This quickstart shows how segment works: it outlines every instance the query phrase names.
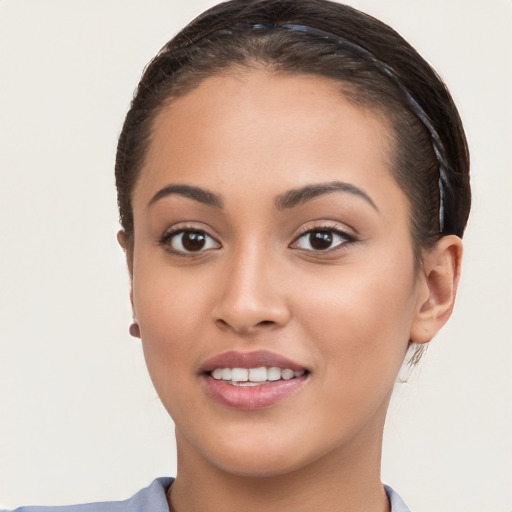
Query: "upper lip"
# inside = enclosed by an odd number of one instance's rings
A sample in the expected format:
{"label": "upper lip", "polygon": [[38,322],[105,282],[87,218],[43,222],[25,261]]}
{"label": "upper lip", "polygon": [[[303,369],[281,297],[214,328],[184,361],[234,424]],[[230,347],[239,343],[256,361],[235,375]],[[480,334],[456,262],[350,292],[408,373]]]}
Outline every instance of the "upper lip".
{"label": "upper lip", "polygon": [[231,351],[227,351],[214,356],[203,363],[200,370],[207,373],[212,371],[217,368],[245,368],[268,367],[278,367],[282,369],[290,369],[294,371],[303,371],[307,369],[304,366],[289,359],[281,355],[268,351],[261,350],[259,351],[245,352]]}

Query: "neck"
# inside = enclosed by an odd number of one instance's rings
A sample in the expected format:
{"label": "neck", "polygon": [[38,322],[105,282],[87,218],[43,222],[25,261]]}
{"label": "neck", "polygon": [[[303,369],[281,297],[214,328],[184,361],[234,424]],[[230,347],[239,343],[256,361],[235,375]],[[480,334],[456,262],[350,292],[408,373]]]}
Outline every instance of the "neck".
{"label": "neck", "polygon": [[390,506],[380,478],[380,462],[382,443],[381,431],[354,441],[351,445],[330,453],[297,470],[270,476],[249,476],[234,474],[213,465],[193,449],[177,430],[178,452],[178,473],[172,488],[172,501],[168,495],[171,512],[251,512],[309,512],[313,510],[317,512],[389,512]]}

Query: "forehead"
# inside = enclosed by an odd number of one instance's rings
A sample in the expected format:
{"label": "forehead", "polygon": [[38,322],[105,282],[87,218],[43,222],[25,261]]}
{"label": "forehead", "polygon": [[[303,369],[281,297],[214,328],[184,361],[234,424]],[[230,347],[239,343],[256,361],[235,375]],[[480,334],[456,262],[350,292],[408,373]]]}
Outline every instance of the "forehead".
{"label": "forehead", "polygon": [[143,195],[147,201],[150,193],[170,182],[184,182],[217,189],[224,186],[229,193],[231,184],[243,182],[254,190],[261,188],[277,193],[315,181],[346,180],[357,186],[374,188],[378,183],[396,186],[390,170],[390,132],[381,117],[371,111],[357,107],[344,96],[337,81],[312,75],[269,72],[262,70],[248,70],[216,75],[205,80],[187,94],[171,101],[159,113],[155,119],[150,143],[138,185],[135,190],[134,202]]}

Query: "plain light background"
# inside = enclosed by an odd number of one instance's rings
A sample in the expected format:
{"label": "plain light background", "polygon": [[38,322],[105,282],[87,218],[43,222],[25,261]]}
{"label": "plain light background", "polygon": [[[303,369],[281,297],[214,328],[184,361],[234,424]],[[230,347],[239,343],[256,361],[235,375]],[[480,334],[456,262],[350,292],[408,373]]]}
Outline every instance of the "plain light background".
{"label": "plain light background", "polygon": [[[204,0],[0,0],[0,505],[12,507],[24,504],[58,504],[126,498],[158,476],[175,474],[174,428],[150,383],[139,342],[127,335],[131,316],[124,258],[114,239],[118,228],[113,173],[116,140],[131,97],[143,67],[162,45],[188,21],[215,2]],[[353,0],[348,3],[391,24],[432,63],[448,83],[464,121],[471,150],[474,204],[467,235],[463,278],[453,319],[432,343],[423,362],[408,384],[397,385],[385,432],[383,479],[395,487],[415,512],[510,512],[512,508],[512,269],[511,87],[512,7],[511,0]]]}

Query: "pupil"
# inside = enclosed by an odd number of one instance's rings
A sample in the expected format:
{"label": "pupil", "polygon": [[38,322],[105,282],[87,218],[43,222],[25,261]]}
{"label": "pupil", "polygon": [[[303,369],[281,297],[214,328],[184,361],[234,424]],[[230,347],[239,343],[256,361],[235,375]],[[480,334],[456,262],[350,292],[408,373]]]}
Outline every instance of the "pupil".
{"label": "pupil", "polygon": [[198,232],[184,232],[182,239],[182,243],[184,248],[189,251],[197,251],[203,248],[205,244],[206,240],[204,233]]}
{"label": "pupil", "polygon": [[329,248],[331,245],[333,240],[332,233],[327,231],[316,231],[311,233],[310,234],[310,242],[311,246],[315,249],[321,250]]}

